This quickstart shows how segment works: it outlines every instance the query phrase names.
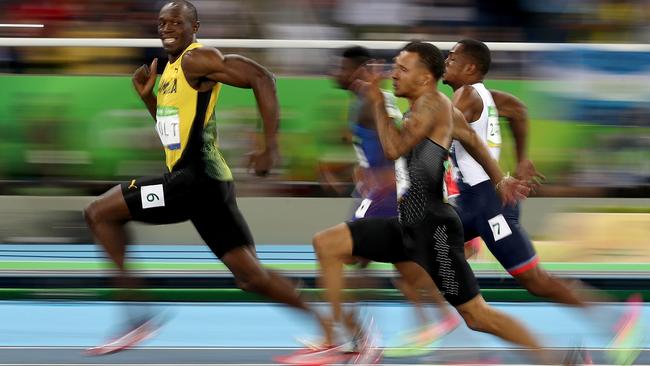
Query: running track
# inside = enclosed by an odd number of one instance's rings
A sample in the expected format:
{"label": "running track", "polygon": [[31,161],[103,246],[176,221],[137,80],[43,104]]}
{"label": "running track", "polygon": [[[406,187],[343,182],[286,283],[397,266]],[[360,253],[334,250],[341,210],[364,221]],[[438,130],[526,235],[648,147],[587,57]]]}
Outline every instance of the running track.
{"label": "running track", "polygon": [[[313,320],[283,306],[261,303],[198,303],[151,304],[166,321],[159,334],[138,349],[104,357],[87,357],[81,353],[84,348],[100,343],[116,329],[124,311],[124,305],[108,302],[0,302],[0,365],[173,365],[274,365],[273,356],[292,352],[298,345],[293,337],[318,334]],[[590,316],[577,311],[543,303],[498,303],[497,307],[522,320],[543,340],[548,347],[562,349],[580,345],[593,350],[593,357],[600,363],[609,363],[600,350],[609,344],[605,329],[609,312],[620,312],[622,304],[605,305]],[[479,359],[488,359],[497,364],[524,364],[531,361],[522,356],[508,344],[488,335],[473,332],[462,326],[444,338],[429,354],[408,358],[384,358],[384,364],[444,364],[448,362],[475,362]],[[362,312],[373,316],[383,336],[382,346],[394,346],[399,332],[412,325],[412,313],[408,305],[396,303],[371,303],[362,305]],[[639,345],[643,350],[636,364],[650,365],[650,339],[646,339]],[[642,323],[645,330],[650,329],[650,305],[643,307]]]}
{"label": "running track", "polygon": [[[157,337],[137,349],[110,356],[95,358],[83,356],[82,349],[100,343],[117,330],[126,305],[108,302],[34,301],[0,301],[0,365],[272,365],[274,355],[290,353],[299,346],[293,337],[317,334],[317,329],[312,320],[283,306],[261,303],[168,303],[151,305],[167,320]],[[602,351],[609,343],[607,328],[623,310],[623,304],[610,304],[586,314],[579,311],[545,303],[495,303],[497,307],[525,322],[548,346],[559,350],[579,346],[594,350],[592,355],[598,363],[609,363]],[[106,265],[102,252],[94,245],[4,245],[0,246],[0,272],[7,274],[29,273],[36,275],[95,273],[106,276]],[[423,356],[408,358],[384,358],[384,364],[433,364],[464,363],[487,359],[497,364],[524,364],[531,361],[511,346],[491,336],[472,332],[462,325]],[[224,268],[204,246],[160,246],[144,245],[132,247],[131,257],[137,268],[148,274],[162,273],[168,271],[190,274],[221,272]],[[414,325],[409,305],[392,302],[362,304],[363,312],[374,317],[383,336],[382,347],[396,346],[397,333]],[[258,245],[258,253],[264,264],[287,270],[311,271],[315,269],[313,252],[309,246],[274,246]],[[636,278],[648,276],[648,263],[624,265],[576,263],[570,264],[557,263],[548,265],[559,272],[631,276]],[[638,343],[642,352],[636,364],[650,365],[650,336]],[[478,273],[503,273],[496,264],[478,263],[473,266]],[[650,328],[650,305],[642,308],[641,322],[645,335]],[[377,269],[389,270],[389,266],[378,265]]]}

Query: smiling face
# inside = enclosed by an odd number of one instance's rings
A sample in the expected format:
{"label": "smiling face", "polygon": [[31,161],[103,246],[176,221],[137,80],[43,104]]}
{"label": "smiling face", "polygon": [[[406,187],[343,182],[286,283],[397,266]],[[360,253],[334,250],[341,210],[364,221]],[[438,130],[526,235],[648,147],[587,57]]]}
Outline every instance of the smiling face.
{"label": "smiling face", "polygon": [[181,4],[170,2],[163,7],[160,11],[158,21],[158,34],[163,44],[164,49],[171,59],[178,57],[195,39],[195,35],[198,30],[199,22],[195,20],[191,17],[187,8]]}

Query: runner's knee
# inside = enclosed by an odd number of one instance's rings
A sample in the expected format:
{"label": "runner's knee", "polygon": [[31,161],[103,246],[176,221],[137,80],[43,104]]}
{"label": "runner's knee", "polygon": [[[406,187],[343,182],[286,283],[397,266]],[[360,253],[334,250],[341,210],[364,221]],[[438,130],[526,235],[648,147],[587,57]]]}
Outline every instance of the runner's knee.
{"label": "runner's knee", "polygon": [[101,207],[97,200],[95,200],[85,207],[83,211],[83,215],[86,222],[89,227],[93,227],[102,220]]}
{"label": "runner's knee", "polygon": [[347,255],[351,257],[352,253],[346,253],[345,250],[344,235],[341,233],[342,227],[338,226],[316,233],[313,238],[312,241],[315,253],[319,259],[336,257],[339,258],[345,257]]}
{"label": "runner's knee", "polygon": [[461,316],[464,320],[467,326],[471,329],[475,331],[485,331],[484,329],[484,325],[479,315],[471,311],[463,310],[459,310],[459,312]]}
{"label": "runner's knee", "polygon": [[492,316],[493,311],[482,298],[476,298],[456,308],[468,327],[469,328],[475,331],[491,333],[495,330],[496,326],[494,320],[495,316]]}
{"label": "runner's knee", "polygon": [[83,209],[83,215],[87,224],[91,229],[97,225],[104,222],[123,223],[127,222],[130,218],[130,216],[128,208],[122,197],[120,186],[116,186],[99,198],[95,199]]}

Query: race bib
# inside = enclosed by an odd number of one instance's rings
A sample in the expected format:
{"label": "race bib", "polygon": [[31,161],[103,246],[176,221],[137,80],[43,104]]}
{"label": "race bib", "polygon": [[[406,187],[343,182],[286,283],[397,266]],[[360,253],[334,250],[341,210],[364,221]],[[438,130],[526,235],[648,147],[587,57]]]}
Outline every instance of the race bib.
{"label": "race bib", "polygon": [[141,196],[142,208],[145,209],[156,207],[165,207],[165,202],[164,193],[162,184],[157,185],[141,186]]}
{"label": "race bib", "polygon": [[395,161],[395,170],[396,184],[397,196],[398,200],[407,192],[410,186],[410,179],[407,167],[405,158],[400,158]]}
{"label": "race bib", "polygon": [[512,232],[503,215],[500,214],[488,220],[488,222],[492,231],[495,242],[504,238],[512,234]]}
{"label": "race bib", "polygon": [[365,217],[365,215],[372,203],[371,199],[365,198],[367,199],[363,199],[361,203],[355,213],[355,218],[359,219]]}
{"label": "race bib", "polygon": [[488,106],[488,112],[487,135],[487,139],[488,147],[500,147],[502,142],[500,131],[500,128],[497,110],[495,106]]}
{"label": "race bib", "polygon": [[158,107],[156,115],[156,128],[162,143],[167,149],[172,150],[180,149],[181,146],[180,141],[180,120],[177,107]]}

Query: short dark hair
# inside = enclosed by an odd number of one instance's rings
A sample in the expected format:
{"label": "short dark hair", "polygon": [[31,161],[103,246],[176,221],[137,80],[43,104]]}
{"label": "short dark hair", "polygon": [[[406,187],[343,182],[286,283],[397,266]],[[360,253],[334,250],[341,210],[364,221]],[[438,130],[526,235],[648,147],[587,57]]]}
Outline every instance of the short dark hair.
{"label": "short dark hair", "polygon": [[169,0],[171,1],[167,1],[165,5],[170,4],[176,4],[182,6],[185,10],[189,16],[191,22],[195,22],[198,21],[198,13],[195,6],[190,2],[186,0]]}
{"label": "short dark hair", "polygon": [[342,53],[342,57],[348,59],[352,60],[358,66],[362,65],[371,59],[370,51],[366,48],[362,46],[350,46],[352,47],[345,48]]}
{"label": "short dark hair", "polygon": [[433,75],[436,80],[440,79],[444,71],[444,58],[441,51],[434,45],[430,43],[419,41],[412,41],[403,47],[401,51],[417,53],[419,56],[421,61]]}
{"label": "short dark hair", "polygon": [[490,68],[491,64],[491,56],[490,49],[483,42],[473,39],[464,39],[458,42],[458,43],[463,45],[462,53],[470,57],[475,63],[479,71],[483,75],[487,74]]}

